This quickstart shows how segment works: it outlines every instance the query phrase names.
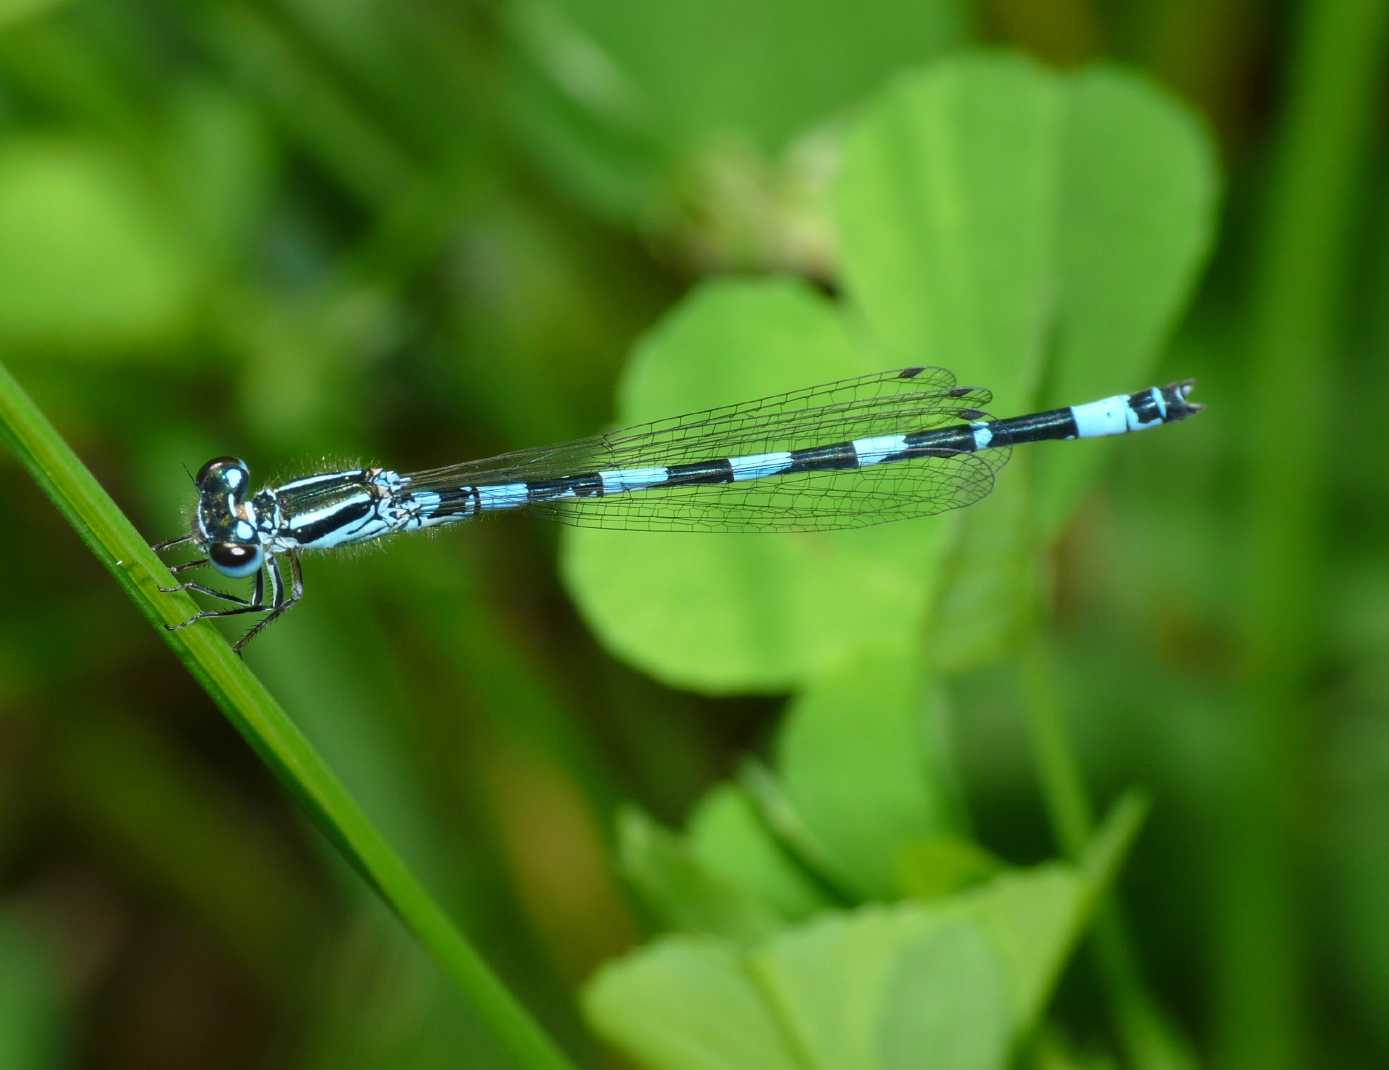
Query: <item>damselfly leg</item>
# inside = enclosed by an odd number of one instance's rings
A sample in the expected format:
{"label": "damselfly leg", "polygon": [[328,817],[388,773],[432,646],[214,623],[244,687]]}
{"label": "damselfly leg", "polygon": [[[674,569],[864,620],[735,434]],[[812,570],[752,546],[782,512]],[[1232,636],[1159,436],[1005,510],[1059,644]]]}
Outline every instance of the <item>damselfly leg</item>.
{"label": "damselfly leg", "polygon": [[[239,654],[247,643],[300,599],[303,592],[302,575],[297,555],[287,552],[290,565],[290,586],[286,592],[278,556],[266,556],[263,568],[256,571],[253,589],[250,598],[217,589],[198,581],[185,581],[172,586],[159,587],[163,593],[194,592],[232,604],[232,608],[202,610],[182,622],[164,625],[167,631],[180,630],[202,620],[234,616],[259,612],[266,615],[233,644],[233,651]],[[169,566],[170,572],[176,574],[208,565],[209,559],[205,557]],[[193,540],[190,535],[155,543],[151,548],[158,552]],[[270,599],[266,600],[266,579],[269,575]]]}
{"label": "damselfly leg", "polygon": [[266,569],[271,578],[272,596],[266,615],[236,641],[233,645],[233,651],[239,654],[250,641],[299,601],[303,594],[303,582],[300,564],[297,553],[287,552],[284,556],[289,560],[290,584],[287,594],[281,575],[278,556],[267,558]]}

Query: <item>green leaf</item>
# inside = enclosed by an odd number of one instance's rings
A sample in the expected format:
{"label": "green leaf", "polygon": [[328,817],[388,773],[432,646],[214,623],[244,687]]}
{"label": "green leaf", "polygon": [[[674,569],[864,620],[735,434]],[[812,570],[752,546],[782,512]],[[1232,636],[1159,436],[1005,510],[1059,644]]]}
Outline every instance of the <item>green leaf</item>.
{"label": "green leaf", "polygon": [[848,293],[878,335],[894,346],[956,369],[964,381],[993,386],[1009,407],[1030,400],[1041,372],[1056,284],[1056,220],[1064,110],[1062,80],[1025,60],[991,55],[944,61],[898,80],[868,108],[846,149],[837,197],[843,277]]}
{"label": "green leaf", "polygon": [[780,917],[771,906],[744,892],[718,874],[706,868],[682,842],[636,810],[628,809],[620,815],[618,825],[619,850],[622,873],[647,907],[668,929],[723,937],[741,943],[769,936],[780,927]]}
{"label": "green leaf", "polygon": [[788,1049],[782,1031],[745,966],[743,955],[734,945],[712,938],[677,937],[664,939],[636,953],[603,967],[584,987],[582,1008],[593,1029],[639,1064],[662,1070],[804,1070],[805,1064]]}
{"label": "green leaf", "polygon": [[296,725],[216,630],[206,624],[169,632],[164,626],[185,620],[197,607],[187,596],[161,594],[159,587],[173,584],[172,576],[119,509],[6,370],[0,364],[0,436],[149,623],[168,644],[228,720],[299,801],[325,835],[431,953],[442,971],[468,1000],[479,1021],[479,1032],[512,1067],[557,1069],[570,1065],[505,989],[348,792]]}
{"label": "green leaf", "polygon": [[[1144,81],[1115,69],[1096,68],[1077,75],[1069,84],[1058,219],[1060,283],[1054,328],[1055,356],[1042,404],[1070,404],[1145,386],[1160,350],[1189,299],[1213,241],[1219,184],[1214,148],[1197,118]],[[1038,455],[1039,495],[1046,529],[1053,532],[1096,476],[1105,450],[1058,450]]]}
{"label": "green leaf", "polygon": [[1058,76],[1019,56],[977,55],[943,62],[901,79],[870,106],[847,148],[837,201],[846,288],[879,335],[901,349],[931,354],[972,380],[994,386],[1006,407],[1034,403],[1055,341],[1056,363],[1046,386],[1071,404],[1091,393],[1138,388],[1193,281],[1210,241],[1216,174],[1210,146],[1193,118],[1133,76],[1106,69]]}
{"label": "green leaf", "polygon": [[890,73],[960,42],[964,35],[963,5],[951,0],[925,6],[906,0],[874,0],[866,6],[847,6],[832,0],[770,0],[752,7],[733,0],[671,0],[657,5],[613,3],[608,0],[532,0],[507,7],[506,18],[513,45],[511,72],[517,116],[532,145],[559,180],[614,217],[636,222],[669,217],[674,174],[687,162],[717,145],[747,146],[755,152],[776,153],[805,128],[853,102]]}
{"label": "green leaf", "polygon": [[[1142,817],[1142,806],[1126,800],[1115,811],[1078,866],[1055,864],[1006,874],[972,892],[929,904],[911,902],[822,916],[802,926],[783,930],[758,948],[740,949],[732,942],[681,937],[661,941],[605,967],[585,988],[584,1008],[595,1029],[637,1061],[656,1067],[694,1070],[766,1066],[895,1068],[917,1065],[999,1066],[1035,1023],[1102,892],[1109,886]],[[944,1062],[931,1064],[921,1053],[933,1053]]]}
{"label": "green leaf", "polygon": [[1003,867],[1002,862],[978,844],[957,836],[942,836],[931,839],[907,844],[900,854],[898,883],[904,895],[923,900],[937,899],[997,875]]}
{"label": "green leaf", "polygon": [[989,497],[960,516],[961,529],[941,564],[943,577],[939,596],[932,609],[932,618],[949,625],[933,629],[927,651],[928,664],[941,674],[960,673],[999,656],[1025,635],[1027,626],[1034,618],[1044,582],[1036,567],[1036,523],[1032,515],[1034,498],[1029,478],[1035,467],[1036,451],[1017,450]]}
{"label": "green leaf", "polygon": [[[851,663],[861,652],[908,643],[920,622],[948,521],[834,533],[738,536],[648,532],[639,538],[602,530],[566,529],[561,561],[563,579],[592,630],[609,650],[671,685],[714,693],[788,690]],[[871,353],[855,343],[833,305],[800,283],[771,281],[707,283],[644,339],[623,381],[620,417],[623,424],[657,418],[890,367],[902,358]]]}
{"label": "green leaf", "polygon": [[[722,283],[703,288],[646,338],[624,385],[622,421],[655,418],[798,386],[929,354],[953,364],[965,379],[997,383],[1004,407],[1020,409],[1035,402],[1045,381],[1060,381],[1072,402],[1137,386],[1205,251],[1214,183],[1208,148],[1189,119],[1151,90],[1117,73],[1057,76],[1017,57],[971,56],[903,79],[870,108],[847,151],[838,202],[845,282],[856,307],[889,349],[870,358],[828,301],[785,283]],[[940,665],[960,668],[996,651],[1030,611],[1035,536],[1027,518],[1039,510],[1053,520],[1092,475],[1105,447],[1088,444],[1040,457],[1048,476],[1032,495],[1020,487],[969,525],[968,544],[989,548],[939,567],[950,526],[944,520],[833,536],[731,539],[674,535],[619,540],[602,532],[574,532],[565,543],[565,579],[595,632],[612,651],[672,685],[712,692],[785,690],[833,672],[872,635],[899,642],[912,634],[939,574],[947,611],[971,623],[941,643]],[[1118,156],[1129,150],[1117,132],[1129,126],[1160,146],[1135,148],[1123,163],[1102,159],[1101,143]],[[1053,337],[1065,338],[1059,367],[1048,373],[1045,359]],[[1166,214],[1141,225],[1132,217],[1147,210]]]}
{"label": "green leaf", "polygon": [[72,353],[111,350],[167,338],[187,325],[202,266],[163,209],[117,158],[98,146],[78,140],[32,139],[10,140],[0,149],[0,339],[12,345],[54,345]]}
{"label": "green leaf", "polygon": [[[951,366],[963,379],[995,387],[999,416],[1141,389],[1206,255],[1213,231],[1216,175],[1213,151],[1195,119],[1135,77],[1104,69],[1060,76],[1017,56],[977,55],[943,62],[899,80],[869,107],[847,148],[836,201],[846,290],[876,332],[890,344]],[[968,666],[995,651],[1024,621],[1037,538],[1053,533],[1094,479],[1107,447],[1088,443],[1084,447],[1036,450],[1037,489],[969,511],[938,617],[967,623],[965,634],[946,636],[936,664],[953,669]],[[1014,483],[1022,473],[1004,471],[1001,480]]]}
{"label": "green leaf", "polygon": [[1009,962],[1009,973],[1014,981],[1016,1019],[1028,1030],[1038,1020],[1065,962],[1104,893],[1112,886],[1122,863],[1146,817],[1148,805],[1142,797],[1130,793],[1117,803],[1086,849],[1078,866],[1055,864],[1039,867],[1024,875],[1006,874],[962,898],[967,910],[989,934]]}
{"label": "green leaf", "polygon": [[719,874],[747,893],[770,905],[785,920],[800,920],[831,905],[831,898],[793,860],[787,847],[775,840],[745,791],[734,785],[724,784],[715,787],[703,797],[690,818],[688,826],[688,847],[709,871]]}
{"label": "green leaf", "polygon": [[834,883],[853,890],[858,898],[889,898],[899,894],[900,855],[907,844],[949,833],[955,825],[952,803],[943,771],[948,765],[936,703],[929,702],[918,658],[882,656],[860,659],[851,671],[811,686],[793,701],[778,740],[777,764],[787,796],[834,866]]}
{"label": "green leaf", "polygon": [[932,903],[865,909],[846,915],[829,915],[815,923],[784,933],[755,955],[758,974],[800,1048],[817,1053],[828,1066],[871,1066],[879,1043],[885,997],[902,981],[896,970],[907,948],[951,925],[971,926],[990,948],[1005,979],[1010,1040],[1032,1028],[1102,891],[1109,885],[1140,821],[1142,808],[1127,802],[1117,808],[1078,868],[1060,863],[1006,874],[969,893]]}
{"label": "green leaf", "polygon": [[953,1070],[1002,1070],[1008,1062],[1010,1032],[1007,984],[997,956],[976,929],[966,924],[950,924],[906,946],[899,956],[889,983],[878,1031],[881,1065],[889,1070],[914,1070],[921,1067],[949,1067]]}

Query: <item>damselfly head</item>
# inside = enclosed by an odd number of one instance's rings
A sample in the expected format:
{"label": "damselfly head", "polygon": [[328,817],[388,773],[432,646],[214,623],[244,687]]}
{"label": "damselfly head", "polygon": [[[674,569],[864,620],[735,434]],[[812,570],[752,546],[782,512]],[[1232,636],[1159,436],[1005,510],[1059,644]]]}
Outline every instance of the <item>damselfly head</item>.
{"label": "damselfly head", "polygon": [[242,497],[249,482],[249,470],[243,461],[235,457],[225,456],[209,460],[199,470],[195,478],[195,482],[204,495],[211,493],[229,494],[238,499]]}
{"label": "damselfly head", "polygon": [[240,459],[220,456],[204,464],[195,478],[200,491],[194,536],[206,549],[210,563],[221,572],[232,577],[250,576],[259,570],[265,560],[251,505],[245,500],[249,483],[249,469]]}

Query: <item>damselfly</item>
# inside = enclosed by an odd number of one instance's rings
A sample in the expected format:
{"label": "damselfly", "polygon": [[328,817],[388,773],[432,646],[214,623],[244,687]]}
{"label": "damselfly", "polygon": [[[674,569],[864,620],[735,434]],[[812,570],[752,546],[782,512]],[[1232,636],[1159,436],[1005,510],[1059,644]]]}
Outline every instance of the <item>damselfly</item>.
{"label": "damselfly", "polygon": [[[207,618],[261,613],[261,618],[233,646],[238,651],[303,596],[300,552],[329,549],[518,508],[577,526],[650,531],[757,532],[825,531],[874,525],[966,507],[985,497],[1015,444],[1094,437],[1147,429],[1184,419],[1202,408],[1188,400],[1193,380],[1008,419],[993,420],[983,411],[992,394],[981,387],[960,386],[944,368],[913,367],[868,375],[621,429],[589,438],[408,474],[376,466],[309,475],[251,494],[248,466],[232,456],[207,461],[195,478],[199,495],[190,533],[155,545],[157,552],[190,541],[205,556],[173,567],[175,574],[207,565],[232,578],[256,578],[249,598],[190,581],[164,590],[194,591],[231,604],[231,608],[205,609],[172,629]],[[288,562],[287,586],[280,561]]]}

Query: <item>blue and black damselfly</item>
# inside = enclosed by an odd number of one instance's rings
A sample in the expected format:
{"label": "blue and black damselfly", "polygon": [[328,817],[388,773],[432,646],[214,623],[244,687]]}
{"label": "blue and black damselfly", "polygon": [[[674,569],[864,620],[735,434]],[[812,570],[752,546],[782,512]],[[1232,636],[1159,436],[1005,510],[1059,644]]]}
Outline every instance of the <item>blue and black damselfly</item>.
{"label": "blue and black damselfly", "polygon": [[973,504],[989,493],[1014,444],[1096,437],[1149,429],[1186,418],[1202,408],[1188,400],[1192,381],[996,421],[982,410],[992,398],[988,389],[959,385],[944,368],[913,367],[867,375],[617,430],[589,438],[408,474],[376,466],[314,474],[251,493],[247,465],[227,456],[206,462],[195,478],[200,494],[190,533],[155,545],[158,552],[190,541],[205,556],[173,567],[175,574],[207,565],[232,578],[256,578],[249,599],[191,581],[165,590],[195,591],[233,605],[202,611],[173,628],[215,617],[261,613],[261,618],[233,646],[238,651],[303,596],[300,555],[519,508],[576,526],[642,531],[811,532],[861,527],[939,513]]}

